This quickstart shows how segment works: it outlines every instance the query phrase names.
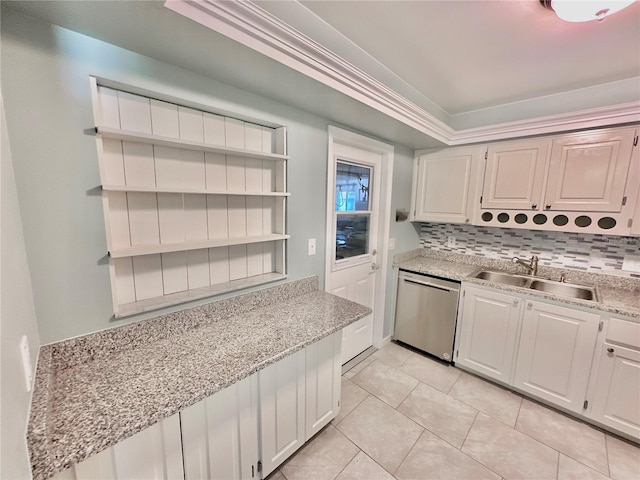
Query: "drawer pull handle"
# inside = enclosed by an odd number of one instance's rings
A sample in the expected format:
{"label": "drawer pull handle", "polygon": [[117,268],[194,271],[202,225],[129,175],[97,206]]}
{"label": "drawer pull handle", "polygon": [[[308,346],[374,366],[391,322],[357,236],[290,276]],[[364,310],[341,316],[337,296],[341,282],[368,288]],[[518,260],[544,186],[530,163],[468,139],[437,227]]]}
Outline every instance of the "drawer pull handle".
{"label": "drawer pull handle", "polygon": [[607,347],[607,352],[611,354],[615,352],[614,348],[609,347],[608,349]]}

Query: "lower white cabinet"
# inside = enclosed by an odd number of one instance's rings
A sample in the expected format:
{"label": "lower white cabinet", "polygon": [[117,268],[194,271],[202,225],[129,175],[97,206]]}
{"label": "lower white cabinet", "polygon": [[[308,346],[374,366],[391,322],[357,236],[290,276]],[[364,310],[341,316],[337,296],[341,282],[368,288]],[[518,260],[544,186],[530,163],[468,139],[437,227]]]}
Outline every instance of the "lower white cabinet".
{"label": "lower white cabinet", "polygon": [[262,458],[262,472],[265,477],[305,443],[305,351],[301,350],[260,371],[258,375],[260,388],[260,439]]}
{"label": "lower white cabinet", "polygon": [[66,470],[55,476],[55,480],[129,480],[133,479],[158,480],[184,480],[180,424],[179,415],[175,414],[138,433]]}
{"label": "lower white cabinet", "polygon": [[252,375],[187,408],[180,412],[185,480],[240,480],[256,478],[259,458],[258,447],[258,388],[256,375]]}
{"label": "lower white cabinet", "polygon": [[506,384],[510,382],[520,320],[521,300],[513,296],[499,292],[465,286],[462,292],[462,314],[458,321],[458,333],[456,357],[455,363],[488,377]]}
{"label": "lower white cabinet", "polygon": [[534,301],[526,301],[526,306],[524,310],[515,372],[512,385],[519,389],[571,411],[581,413],[584,407],[591,366],[601,315]]}

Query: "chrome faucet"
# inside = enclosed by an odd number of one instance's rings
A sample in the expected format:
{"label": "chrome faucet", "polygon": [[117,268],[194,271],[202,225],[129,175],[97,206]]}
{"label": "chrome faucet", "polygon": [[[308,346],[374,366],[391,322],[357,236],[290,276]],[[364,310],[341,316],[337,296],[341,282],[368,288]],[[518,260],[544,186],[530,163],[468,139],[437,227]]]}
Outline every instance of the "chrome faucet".
{"label": "chrome faucet", "polygon": [[512,260],[513,263],[520,264],[528,269],[528,274],[533,276],[537,276],[538,264],[539,259],[535,254],[529,259],[529,263],[517,257],[513,257]]}

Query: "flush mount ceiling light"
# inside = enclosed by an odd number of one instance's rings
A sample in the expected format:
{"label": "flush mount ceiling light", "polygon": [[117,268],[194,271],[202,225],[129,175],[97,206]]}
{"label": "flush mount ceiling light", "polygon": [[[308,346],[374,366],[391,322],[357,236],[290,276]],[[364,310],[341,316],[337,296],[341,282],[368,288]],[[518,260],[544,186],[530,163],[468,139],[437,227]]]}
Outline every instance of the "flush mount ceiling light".
{"label": "flush mount ceiling light", "polygon": [[632,4],[636,0],[539,0],[544,7],[554,11],[559,18],[568,22],[585,22],[594,20],[601,21],[608,16],[623,9]]}

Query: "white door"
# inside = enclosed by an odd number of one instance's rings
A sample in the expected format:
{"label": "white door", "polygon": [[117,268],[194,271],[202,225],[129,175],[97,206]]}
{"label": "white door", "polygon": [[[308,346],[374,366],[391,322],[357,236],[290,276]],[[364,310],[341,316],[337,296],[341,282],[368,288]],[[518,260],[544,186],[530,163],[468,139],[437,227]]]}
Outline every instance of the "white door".
{"label": "white door", "polygon": [[386,238],[388,234],[388,226],[391,173],[385,170],[392,161],[393,147],[354,134],[330,127],[328,174],[327,254],[325,287],[326,291],[369,307],[373,313],[343,329],[342,358],[343,364],[373,345],[376,326],[381,340],[384,306],[384,274],[386,259]]}
{"label": "white door", "polygon": [[455,363],[475,372],[506,384],[510,382],[513,362],[515,354],[522,302],[519,298],[503,293],[468,287],[463,288],[462,312],[458,324],[458,351],[456,352]]}
{"label": "white door", "polygon": [[522,323],[517,363],[513,385],[518,388],[533,395],[578,413],[582,413],[589,377],[591,363],[593,356],[600,318],[598,314],[580,311],[533,301],[527,301]]}

